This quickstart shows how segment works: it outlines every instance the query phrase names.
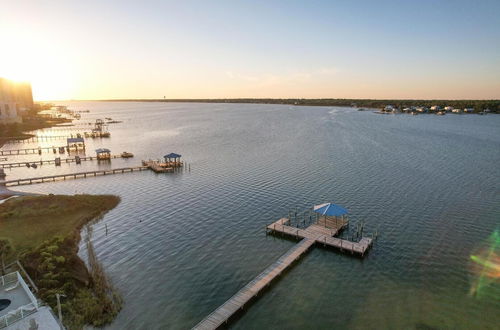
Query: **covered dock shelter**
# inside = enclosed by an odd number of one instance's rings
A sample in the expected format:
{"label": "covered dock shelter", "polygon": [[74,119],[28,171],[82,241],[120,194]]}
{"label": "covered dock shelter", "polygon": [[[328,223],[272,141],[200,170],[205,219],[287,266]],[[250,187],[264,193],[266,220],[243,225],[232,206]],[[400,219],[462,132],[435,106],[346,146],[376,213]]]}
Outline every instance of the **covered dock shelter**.
{"label": "covered dock shelter", "polygon": [[85,143],[84,138],[80,137],[75,137],[77,138],[68,138],[67,141],[67,146],[68,150],[85,150]]}
{"label": "covered dock shelter", "polygon": [[323,203],[325,204],[320,204],[313,207],[313,210],[316,214],[317,224],[328,228],[341,228],[348,224],[348,210],[336,204],[330,203]]}
{"label": "covered dock shelter", "polygon": [[96,149],[96,153],[98,161],[99,160],[107,160],[111,159],[111,152],[109,149],[105,148],[98,148],[100,149]]}
{"label": "covered dock shelter", "polygon": [[170,153],[164,156],[165,162],[166,163],[171,167],[178,167],[182,166],[181,155],[179,154],[174,153]]}

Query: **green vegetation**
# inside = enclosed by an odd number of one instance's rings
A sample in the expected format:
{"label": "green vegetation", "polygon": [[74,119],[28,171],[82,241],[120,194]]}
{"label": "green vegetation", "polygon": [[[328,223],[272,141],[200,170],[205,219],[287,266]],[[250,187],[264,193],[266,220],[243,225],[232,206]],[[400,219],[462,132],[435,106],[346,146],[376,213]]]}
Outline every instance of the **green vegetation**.
{"label": "green vegetation", "polygon": [[[38,129],[52,127],[58,124],[70,122],[72,121],[64,118],[48,118],[43,116],[38,113],[39,110],[32,110],[27,112],[23,116],[23,122],[10,124],[0,125],[0,147],[6,142],[11,139],[26,139],[32,137],[33,135],[24,133],[27,131],[32,131]],[[43,106],[39,109],[44,110],[47,106]]]}
{"label": "green vegetation", "polygon": [[211,103],[245,103],[268,104],[281,104],[311,106],[353,106],[367,108],[382,108],[389,104],[403,108],[413,106],[422,106],[429,107],[436,105],[443,107],[446,106],[452,106],[456,108],[474,108],[476,113],[488,108],[493,112],[500,113],[500,100],[414,100],[388,99],[384,100],[378,99],[334,99],[330,98],[318,99],[265,99],[243,98],[237,99],[141,99],[129,100],[125,99],[117,100],[102,100],[105,101],[120,101],[163,102],[188,102]]}
{"label": "green vegetation", "polygon": [[112,287],[96,257],[90,239],[91,227],[87,226],[87,245],[90,272],[77,254],[81,228],[116,206],[120,201],[119,197],[108,195],[95,196],[87,195],[65,196],[57,195],[29,196],[12,199],[0,205],[0,232],[5,238],[0,239],[0,251],[12,259],[17,255],[39,288],[38,296],[54,309],[57,305],[55,293],[67,295],[62,300],[63,321],[69,329],[81,329],[84,325],[101,326],[112,321],[121,308],[121,300]]}

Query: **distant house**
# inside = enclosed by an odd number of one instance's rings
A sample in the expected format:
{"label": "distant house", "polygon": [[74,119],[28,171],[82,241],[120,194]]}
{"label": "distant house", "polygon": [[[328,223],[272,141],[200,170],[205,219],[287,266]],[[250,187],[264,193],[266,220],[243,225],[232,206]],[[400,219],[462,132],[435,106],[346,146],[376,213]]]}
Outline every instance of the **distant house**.
{"label": "distant house", "polygon": [[462,113],[463,112],[462,109],[454,109],[453,108],[452,113]]}
{"label": "distant house", "polygon": [[474,108],[465,108],[464,111],[466,113],[473,113],[474,112]]}
{"label": "distant house", "polygon": [[429,110],[425,107],[416,107],[416,111],[422,113],[426,112]]}
{"label": "distant house", "polygon": [[445,109],[444,110],[448,112],[451,112],[454,108],[451,106],[447,106],[443,108]]}
{"label": "distant house", "polygon": [[432,112],[438,111],[442,108],[441,107],[437,105],[433,105],[435,106],[431,106],[430,111],[434,111]]}
{"label": "distant house", "polygon": [[389,112],[391,112],[395,110],[395,107],[392,105],[387,105],[384,107],[384,111]]}

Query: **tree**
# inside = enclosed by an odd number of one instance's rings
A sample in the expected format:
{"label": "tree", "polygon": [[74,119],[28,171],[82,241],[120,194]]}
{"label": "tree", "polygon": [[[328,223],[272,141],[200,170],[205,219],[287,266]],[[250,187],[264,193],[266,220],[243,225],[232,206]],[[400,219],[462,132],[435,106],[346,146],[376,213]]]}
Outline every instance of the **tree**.
{"label": "tree", "polygon": [[0,238],[0,257],[1,261],[2,275],[4,275],[5,271],[5,265],[4,260],[5,256],[12,252],[13,250],[13,248],[10,240],[6,238]]}

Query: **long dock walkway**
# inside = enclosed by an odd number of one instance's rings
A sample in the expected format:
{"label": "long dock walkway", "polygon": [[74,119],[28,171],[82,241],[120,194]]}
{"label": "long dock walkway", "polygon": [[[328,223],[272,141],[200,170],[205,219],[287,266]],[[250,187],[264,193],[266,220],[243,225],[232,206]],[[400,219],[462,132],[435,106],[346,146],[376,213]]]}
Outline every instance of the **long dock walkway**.
{"label": "long dock walkway", "polygon": [[[4,150],[0,150],[0,155],[4,156],[5,155],[20,155],[35,154],[40,153],[44,151],[48,151],[49,152],[55,150],[53,149],[59,150],[59,148],[64,148],[65,152],[67,150],[67,146],[65,145],[63,146],[42,147],[33,148],[17,149]],[[80,149],[83,150],[85,149]]]}
{"label": "long dock walkway", "polygon": [[42,142],[54,140],[59,139],[66,139],[71,138],[74,136],[63,135],[65,136],[57,135],[59,136],[51,135],[44,136],[42,135],[34,135],[36,136],[26,137],[8,137],[6,138],[10,140],[4,144],[26,143],[41,142]]}
{"label": "long dock walkway", "polygon": [[263,289],[312,246],[315,242],[314,240],[305,238],[282,256],[275,262],[271,265],[223,304],[194,327],[193,329],[201,330],[216,329],[222,325],[234,314],[240,309]]}
{"label": "long dock walkway", "polygon": [[363,238],[358,242],[354,242],[333,237],[335,235],[347,225],[347,222],[339,222],[335,225],[327,227],[324,221],[322,226],[321,222],[315,223],[305,228],[297,228],[290,226],[290,220],[286,218],[282,218],[277,221],[267,226],[266,231],[285,234],[302,240],[287,252],[239,291],[213,312],[192,328],[198,330],[207,330],[216,329],[227,323],[231,316],[241,309],[264,288],[269,284],[312,246],[316,243],[337,248],[364,256],[365,251],[372,245],[372,238]]}
{"label": "long dock walkway", "polygon": [[[52,160],[30,161],[19,162],[11,163],[0,163],[0,168],[9,168],[26,167],[26,164],[35,164],[39,165],[48,164],[55,164],[56,160],[54,159]],[[60,160],[61,164],[64,163],[72,163],[77,162],[76,158],[65,158],[67,159],[62,159]],[[97,160],[97,156],[91,156],[87,157],[80,157],[80,161],[88,161]],[[120,155],[111,155],[110,157],[114,159],[117,158],[125,158]]]}
{"label": "long dock walkway", "polygon": [[56,179],[63,179],[61,180],[93,177],[105,175],[109,175],[123,173],[138,171],[149,170],[149,167],[145,166],[137,166],[133,167],[120,168],[105,170],[100,170],[84,172],[72,173],[40,177],[26,178],[17,179],[4,181],[0,181],[0,185],[9,186],[14,186],[25,185],[48,182],[52,181],[56,181]]}

